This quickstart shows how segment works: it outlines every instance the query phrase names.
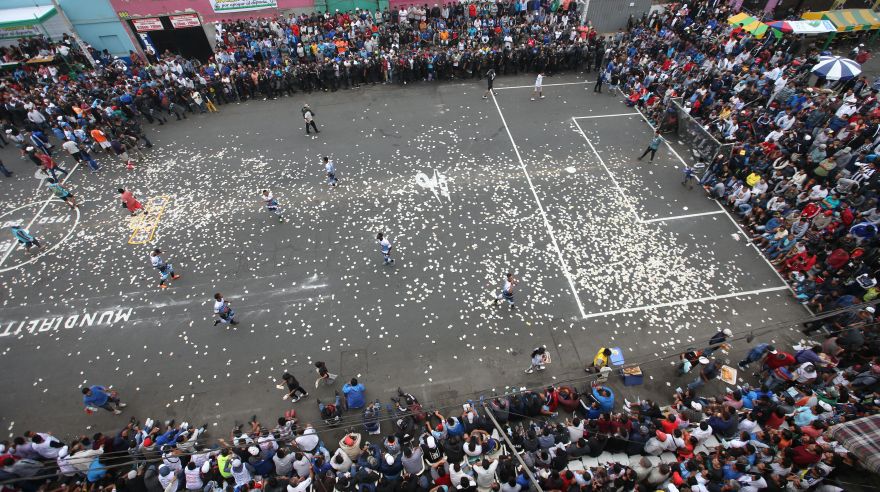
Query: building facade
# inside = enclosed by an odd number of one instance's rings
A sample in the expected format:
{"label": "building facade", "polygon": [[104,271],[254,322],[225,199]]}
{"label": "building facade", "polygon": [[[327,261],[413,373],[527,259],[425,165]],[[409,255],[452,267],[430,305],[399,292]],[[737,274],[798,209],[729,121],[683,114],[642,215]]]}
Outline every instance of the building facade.
{"label": "building facade", "polygon": [[[58,0],[57,3],[81,39],[98,50],[108,50],[112,55],[121,56],[127,56],[130,50],[136,49],[134,43],[108,0]],[[59,30],[63,32],[69,29],[58,15],[53,15],[39,23],[35,22],[33,32],[54,38],[60,35]],[[53,0],[3,0],[0,4],[3,10],[10,11],[38,7],[53,7]],[[27,35],[26,29],[21,29],[18,34]],[[5,40],[9,42],[15,42],[14,36]],[[26,24],[22,24],[18,27],[27,28]]]}

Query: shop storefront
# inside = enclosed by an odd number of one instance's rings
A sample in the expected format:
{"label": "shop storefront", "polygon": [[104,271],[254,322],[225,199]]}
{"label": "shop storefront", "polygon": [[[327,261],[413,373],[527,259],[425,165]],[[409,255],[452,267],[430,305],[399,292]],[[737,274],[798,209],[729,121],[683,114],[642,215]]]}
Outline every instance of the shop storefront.
{"label": "shop storefront", "polygon": [[60,39],[66,31],[66,25],[58,14],[54,6],[36,6],[34,7],[27,7],[4,9],[0,9],[0,46],[15,45],[19,39],[37,36],[44,36],[54,40]]}
{"label": "shop storefront", "polygon": [[199,15],[195,13],[184,13],[179,14],[151,17],[142,17],[125,19],[127,24],[144,50],[151,50],[159,55],[169,52],[189,58],[196,58],[204,61],[210,57],[213,51]]}

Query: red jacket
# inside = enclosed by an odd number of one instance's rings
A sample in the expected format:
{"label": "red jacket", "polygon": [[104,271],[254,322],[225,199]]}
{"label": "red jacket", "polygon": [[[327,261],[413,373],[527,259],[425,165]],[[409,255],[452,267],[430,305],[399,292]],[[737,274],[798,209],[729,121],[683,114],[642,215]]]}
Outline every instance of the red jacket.
{"label": "red jacket", "polygon": [[806,466],[817,463],[821,460],[821,453],[817,454],[809,451],[806,445],[801,445],[791,449],[792,455],[791,459],[793,463],[799,466]]}
{"label": "red jacket", "polygon": [[57,167],[57,163],[48,155],[44,154],[40,154],[38,157],[46,169],[52,169],[56,167]]}
{"label": "red jacket", "polygon": [[780,351],[776,354],[769,354],[765,363],[766,367],[771,370],[776,369],[780,367],[785,367],[790,366],[796,363],[796,359],[792,354]]}
{"label": "red jacket", "polygon": [[840,269],[842,267],[849,261],[849,255],[844,249],[838,248],[833,251],[829,255],[826,259],[826,263],[828,267],[834,270]]}

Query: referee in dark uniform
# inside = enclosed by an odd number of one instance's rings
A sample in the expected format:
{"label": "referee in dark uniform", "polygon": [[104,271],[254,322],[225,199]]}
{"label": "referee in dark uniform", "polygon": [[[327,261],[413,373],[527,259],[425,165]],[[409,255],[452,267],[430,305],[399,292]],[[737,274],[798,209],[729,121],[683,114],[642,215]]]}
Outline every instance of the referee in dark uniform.
{"label": "referee in dark uniform", "polygon": [[494,69],[489,69],[486,74],[487,82],[487,90],[484,95],[482,99],[487,99],[490,93],[497,95],[493,89],[493,82],[496,76],[496,73]]}

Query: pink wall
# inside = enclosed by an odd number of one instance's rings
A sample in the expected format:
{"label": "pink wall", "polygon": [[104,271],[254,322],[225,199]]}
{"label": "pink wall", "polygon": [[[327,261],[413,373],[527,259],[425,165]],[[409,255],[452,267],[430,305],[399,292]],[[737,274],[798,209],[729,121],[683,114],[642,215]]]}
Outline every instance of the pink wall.
{"label": "pink wall", "polygon": [[[271,15],[277,11],[273,9],[268,9],[231,13],[215,14],[208,0],[109,0],[116,12],[125,12],[132,17],[167,14],[189,10],[199,12],[205,21],[211,21],[223,19],[229,19],[246,18]],[[306,8],[314,5],[314,0],[277,0],[278,9]]]}

